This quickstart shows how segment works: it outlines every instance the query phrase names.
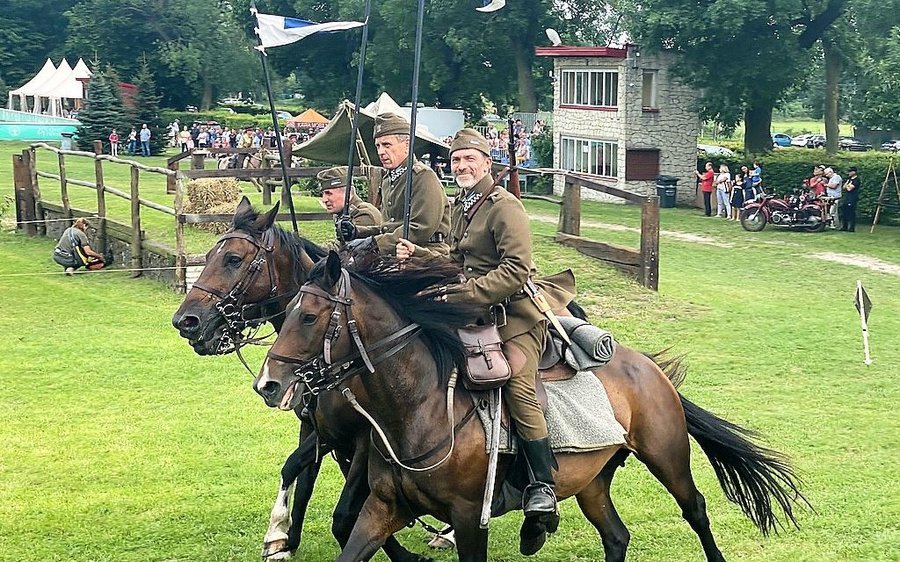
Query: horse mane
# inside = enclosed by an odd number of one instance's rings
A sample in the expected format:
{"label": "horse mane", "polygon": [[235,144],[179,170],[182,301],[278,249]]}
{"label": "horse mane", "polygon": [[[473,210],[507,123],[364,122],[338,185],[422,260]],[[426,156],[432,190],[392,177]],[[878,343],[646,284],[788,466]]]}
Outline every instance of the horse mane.
{"label": "horse mane", "polygon": [[[301,286],[306,280],[306,273],[302,268],[299,258],[301,251],[305,252],[313,261],[317,261],[327,256],[327,251],[313,242],[283,228],[276,224],[273,229],[278,242],[293,258],[293,280]],[[264,232],[257,220],[261,213],[254,206],[237,211],[233,219],[233,228],[247,233],[257,238],[261,238]]]}
{"label": "horse mane", "polygon": [[[478,306],[468,303],[449,303],[436,299],[441,288],[458,280],[462,270],[458,265],[441,260],[408,260],[401,263],[394,259],[386,258],[374,261],[360,270],[349,269],[351,276],[381,298],[402,317],[421,326],[422,339],[435,361],[440,379],[445,382],[454,367],[461,371],[465,368],[465,350],[455,330],[470,323],[482,310]],[[325,270],[325,262],[321,261],[310,271],[310,281],[322,276]]]}

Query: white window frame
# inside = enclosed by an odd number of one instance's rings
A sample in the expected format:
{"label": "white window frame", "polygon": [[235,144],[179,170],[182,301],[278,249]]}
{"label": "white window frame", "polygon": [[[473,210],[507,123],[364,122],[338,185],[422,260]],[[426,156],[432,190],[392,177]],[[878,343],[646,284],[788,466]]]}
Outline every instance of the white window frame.
{"label": "white window frame", "polygon": [[618,70],[588,70],[574,69],[568,70],[564,69],[561,73],[560,94],[560,105],[599,108],[618,108],[618,94],[619,74]]}
{"label": "white window frame", "polygon": [[[642,109],[658,109],[658,70],[643,70],[642,76]],[[650,78],[650,93],[646,92],[648,78]],[[649,104],[643,103],[648,98],[649,96]]]}
{"label": "white window frame", "polygon": [[617,178],[619,169],[618,154],[618,142],[614,141],[582,138],[563,135],[560,138],[560,167],[566,170],[611,178]]}

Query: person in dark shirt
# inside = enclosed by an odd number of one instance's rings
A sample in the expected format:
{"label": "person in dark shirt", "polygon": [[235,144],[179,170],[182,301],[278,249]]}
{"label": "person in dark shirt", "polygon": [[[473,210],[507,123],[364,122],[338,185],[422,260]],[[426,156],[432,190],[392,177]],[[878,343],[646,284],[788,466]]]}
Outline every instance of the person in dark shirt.
{"label": "person in dark shirt", "polygon": [[840,201],[841,231],[855,232],[856,216],[856,212],[861,185],[860,179],[856,167],[850,167],[848,171],[849,177],[844,183]]}
{"label": "person in dark shirt", "polygon": [[102,269],[105,265],[103,256],[93,250],[90,245],[89,240],[85,232],[89,224],[85,218],[76,218],[72,225],[63,232],[53,253],[53,261],[65,268],[66,275],[72,275],[77,268],[84,267],[90,270]]}

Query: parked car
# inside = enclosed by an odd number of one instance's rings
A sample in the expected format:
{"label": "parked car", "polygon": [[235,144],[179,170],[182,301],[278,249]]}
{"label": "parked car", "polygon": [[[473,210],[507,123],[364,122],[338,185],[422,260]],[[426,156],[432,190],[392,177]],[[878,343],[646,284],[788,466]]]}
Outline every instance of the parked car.
{"label": "parked car", "polygon": [[826,143],[826,137],[823,135],[810,135],[808,138],[805,146],[808,148],[823,148]]}
{"label": "parked car", "polygon": [[776,133],[772,135],[773,146],[774,145],[782,147],[787,147],[792,145],[792,139],[789,135],[782,133]]}
{"label": "parked car", "polygon": [[792,138],[791,145],[797,147],[806,147],[807,140],[813,135],[807,134],[802,134]]}
{"label": "parked car", "polygon": [[867,151],[872,149],[872,145],[863,142],[857,139],[853,138],[841,138],[839,141],[839,148],[843,150],[854,151]]}
{"label": "parked car", "polygon": [[891,151],[895,152],[900,151],[900,139],[894,139],[881,144],[881,150]]}
{"label": "parked car", "polygon": [[287,120],[292,118],[293,116],[292,114],[286,111],[278,111],[277,110],[276,115],[279,120]]}
{"label": "parked car", "polygon": [[735,152],[727,148],[713,145],[698,144],[698,150],[705,152],[710,155],[727,156],[734,156]]}

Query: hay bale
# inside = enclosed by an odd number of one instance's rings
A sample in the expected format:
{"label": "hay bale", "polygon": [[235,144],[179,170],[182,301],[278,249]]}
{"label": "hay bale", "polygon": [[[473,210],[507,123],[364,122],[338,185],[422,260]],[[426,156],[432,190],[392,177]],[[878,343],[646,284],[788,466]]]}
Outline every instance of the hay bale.
{"label": "hay bale", "polygon": [[[214,214],[226,214],[233,215],[238,205],[238,201],[231,201],[218,204],[206,209],[203,213]],[[220,235],[225,233],[231,225],[231,221],[224,222],[204,223],[194,225],[196,228]]]}
{"label": "hay bale", "polygon": [[187,187],[185,209],[187,213],[211,213],[228,211],[213,211],[212,209],[227,203],[234,204],[231,209],[232,213],[242,192],[236,178],[204,178],[190,181]]}

